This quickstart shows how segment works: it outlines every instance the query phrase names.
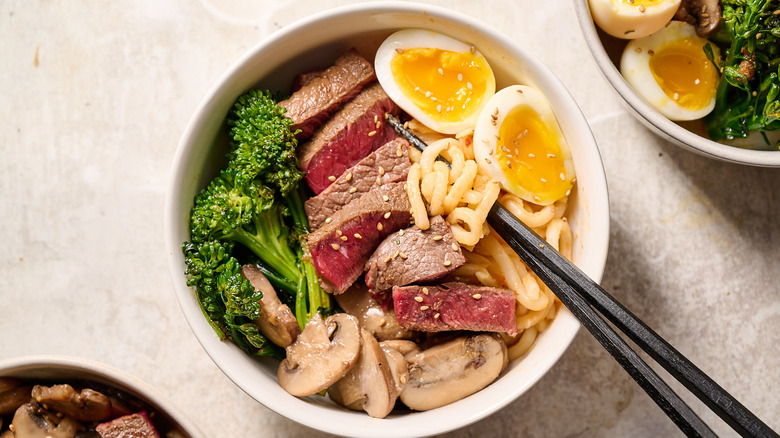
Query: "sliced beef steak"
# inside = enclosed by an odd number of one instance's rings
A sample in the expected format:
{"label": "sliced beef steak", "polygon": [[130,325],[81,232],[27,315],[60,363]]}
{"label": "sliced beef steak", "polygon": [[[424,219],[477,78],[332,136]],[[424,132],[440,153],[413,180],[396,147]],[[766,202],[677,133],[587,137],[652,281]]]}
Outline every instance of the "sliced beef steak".
{"label": "sliced beef steak", "polygon": [[437,286],[423,286],[417,285],[393,288],[393,298],[396,315],[400,325],[407,330],[417,330],[431,332],[459,330],[505,332],[511,335],[517,334],[515,315],[515,296],[511,290],[455,283],[447,283]]}
{"label": "sliced beef steak", "polygon": [[315,230],[322,226],[325,220],[346,205],[374,188],[384,184],[406,180],[410,166],[408,154],[408,144],[405,139],[397,138],[387,143],[361,160],[355,165],[346,171],[321,193],[305,201],[305,208],[311,228]]}
{"label": "sliced beef steak", "polygon": [[310,141],[301,145],[298,150],[301,168],[306,174],[306,181],[315,194],[319,194],[347,169],[353,166],[372,152],[396,137],[395,130],[385,122],[384,113],[397,113],[398,109],[379,84],[375,83],[365,89],[336,113],[333,117],[316,130]]}
{"label": "sliced beef steak", "polygon": [[95,429],[101,438],[160,438],[160,436],[154,427],[146,412],[140,412],[117,418],[109,422],[99,424]]}
{"label": "sliced beef steak", "polygon": [[375,80],[376,76],[371,63],[361,56],[354,50],[350,50],[344,55],[338,58],[333,66],[314,76],[288,99],[278,104],[287,109],[286,116],[292,119],[294,123],[292,129],[301,129],[297,139],[306,139],[343,104],[351,99],[360,92],[364,86]]}
{"label": "sliced beef steak", "polygon": [[430,228],[424,231],[415,226],[393,233],[382,242],[366,264],[366,283],[372,291],[381,291],[413,283],[424,283],[441,278],[464,264],[465,260],[460,247],[453,237],[449,226],[441,216],[436,216],[430,220]]}
{"label": "sliced beef steak", "polygon": [[370,191],[334,214],[331,221],[307,236],[312,262],[320,276],[322,285],[327,291],[338,294],[345,291],[363,272],[363,266],[380,242],[390,234],[410,224],[410,206],[403,181],[380,186]]}

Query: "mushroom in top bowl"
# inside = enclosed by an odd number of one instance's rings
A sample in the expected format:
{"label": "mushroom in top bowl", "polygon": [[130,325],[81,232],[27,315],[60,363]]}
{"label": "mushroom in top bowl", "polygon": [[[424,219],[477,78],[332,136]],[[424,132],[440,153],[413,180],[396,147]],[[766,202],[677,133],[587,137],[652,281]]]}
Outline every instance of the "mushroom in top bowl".
{"label": "mushroom in top bowl", "polygon": [[[467,425],[503,407],[524,392],[556,362],[576,334],[579,324],[503,245],[500,237],[483,225],[487,210],[497,198],[570,256],[591,277],[599,279],[605,262],[608,234],[608,206],[604,170],[592,135],[573,99],[548,70],[516,44],[484,24],[440,8],[407,3],[369,3],[331,10],[291,25],[262,42],[228,71],[199,107],[179,146],[166,205],[166,237],[171,271],[179,301],[196,336],[218,366],[244,391],[271,409],[305,425],[335,434],[385,436],[437,434]],[[262,272],[287,310],[300,324],[278,345],[254,323],[263,316],[264,286],[241,273],[249,263]],[[415,152],[387,126],[386,114],[400,118],[431,145],[425,154]],[[254,148],[242,132],[275,125],[274,147],[281,155],[245,154]],[[259,178],[252,165],[284,156],[296,156],[301,168],[286,168],[284,178]],[[226,215],[211,215],[218,198],[241,202],[242,231],[217,225]],[[289,248],[252,250],[271,225]],[[246,115],[280,121],[275,93],[283,93],[284,123],[243,123]],[[291,270],[268,257],[290,250]],[[210,282],[209,261],[216,261],[224,281]],[[476,373],[456,372],[451,357],[457,357]],[[267,209],[256,209],[256,194],[270,193]],[[272,213],[275,204],[291,215]],[[438,156],[451,160],[450,170]]]}
{"label": "mushroom in top bowl", "polygon": [[780,166],[780,125],[778,99],[780,83],[777,73],[777,63],[780,58],[775,28],[780,25],[777,2],[756,1],[752,2],[689,0],[640,1],[574,0],[579,22],[589,47],[602,72],[636,118],[661,136],[699,154],[732,162],[767,167]]}

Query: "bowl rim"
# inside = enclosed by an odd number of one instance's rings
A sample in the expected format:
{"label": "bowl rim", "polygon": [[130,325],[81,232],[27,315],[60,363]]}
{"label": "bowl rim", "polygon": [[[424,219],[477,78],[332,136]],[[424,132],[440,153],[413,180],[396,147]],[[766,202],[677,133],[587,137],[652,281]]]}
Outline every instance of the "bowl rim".
{"label": "bowl rim", "polygon": [[196,424],[191,421],[183,411],[168,400],[158,391],[140,379],[126,372],[100,362],[71,356],[59,355],[28,355],[0,360],[0,377],[20,377],[22,373],[34,371],[69,372],[85,373],[85,380],[103,380],[123,391],[127,392],[160,409],[185,433],[193,438],[206,438],[203,433]]}
{"label": "bowl rim", "polygon": [[[180,173],[194,151],[193,144],[200,125],[205,123],[204,114],[215,107],[216,97],[226,89],[231,77],[241,71],[242,66],[263,52],[264,48],[285,40],[289,36],[317,22],[336,16],[366,13],[381,14],[412,13],[456,23],[485,35],[500,46],[508,48],[536,73],[544,73],[546,89],[566,102],[567,110],[576,120],[566,120],[594,146],[586,148],[585,158],[598,175],[588,189],[597,199],[586,205],[588,209],[604,212],[605,219],[590,225],[592,234],[603,237],[588,252],[591,277],[598,281],[603,273],[606,262],[609,237],[609,206],[606,176],[597,143],[577,103],[556,76],[532,54],[502,33],[467,15],[442,7],[410,2],[377,1],[341,6],[310,15],[296,21],[271,34],[252,47],[222,75],[201,101],[185,130],[174,157],[170,183],[166,195],[164,224],[170,272],[179,303],[192,330],[201,345],[217,366],[243,391],[268,408],[303,425],[326,432],[350,436],[428,436],[454,430],[476,422],[501,409],[524,393],[554,366],[574,339],[580,326],[575,317],[563,307],[555,321],[543,336],[553,331],[566,333],[556,345],[554,352],[545,357],[550,363],[540,372],[534,373],[514,367],[512,374],[526,373],[525,384],[497,397],[487,397],[485,389],[471,396],[482,402],[475,411],[468,411],[459,406],[455,409],[457,402],[435,410],[383,419],[374,419],[363,413],[359,413],[361,420],[355,420],[342,415],[343,407],[338,412],[322,410],[327,415],[332,415],[331,421],[316,423],[304,405],[314,408],[323,408],[290,396],[292,400],[270,400],[269,396],[248,388],[249,379],[239,371],[253,371],[248,364],[227,364],[223,356],[229,348],[219,344],[211,326],[207,323],[190,289],[184,283],[181,270],[180,242],[176,241],[176,221],[182,188],[185,183]],[[447,417],[431,414],[442,409],[456,413]]]}
{"label": "bowl rim", "polygon": [[587,0],[574,0],[575,10],[582,33],[593,57],[601,72],[635,118],[661,137],[672,142],[685,149],[703,156],[733,163],[762,167],[780,167],[780,151],[746,149],[719,143],[706,138],[692,132],[666,118],[639,97],[627,83],[609,57],[598,35]]}

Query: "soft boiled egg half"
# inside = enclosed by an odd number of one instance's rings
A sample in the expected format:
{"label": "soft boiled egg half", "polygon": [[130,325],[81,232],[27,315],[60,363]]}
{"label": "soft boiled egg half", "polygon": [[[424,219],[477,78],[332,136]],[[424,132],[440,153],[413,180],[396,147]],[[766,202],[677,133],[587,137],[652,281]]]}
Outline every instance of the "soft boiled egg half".
{"label": "soft boiled egg half", "polygon": [[661,29],[673,17],[680,5],[681,0],[588,0],[591,14],[596,24],[607,33],[617,38],[628,39],[642,38]]}
{"label": "soft boiled egg half", "polygon": [[504,189],[529,202],[541,205],[549,205],[567,195],[574,184],[574,167],[569,147],[550,105],[541,92],[529,86],[516,85],[502,89],[494,95],[480,115],[474,130],[473,143],[475,158],[481,170],[501,183]]}
{"label": "soft boiled egg half", "polygon": [[[625,48],[621,59],[620,70],[627,82],[642,99],[670,120],[680,121],[701,119],[713,110],[715,104],[719,73],[716,67],[708,58],[704,48],[708,41],[696,35],[694,26],[684,22],[672,21],[665,27],[648,37],[631,41]],[[719,59],[718,47],[710,44],[715,60]]]}
{"label": "soft boiled egg half", "polygon": [[378,48],[375,59],[375,70],[379,81],[386,93],[399,107],[430,129],[445,134],[456,134],[473,126],[476,121],[480,111],[495,92],[495,81],[493,73],[485,58],[472,46],[438,33],[417,29],[407,29],[391,34]]}

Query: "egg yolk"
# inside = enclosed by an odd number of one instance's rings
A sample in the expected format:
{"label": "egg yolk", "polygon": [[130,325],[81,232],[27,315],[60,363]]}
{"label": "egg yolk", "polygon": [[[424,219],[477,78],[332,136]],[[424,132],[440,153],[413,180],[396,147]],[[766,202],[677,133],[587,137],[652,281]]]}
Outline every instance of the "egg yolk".
{"label": "egg yolk", "polygon": [[667,45],[651,55],[649,65],[654,78],[666,95],[684,108],[691,109],[700,109],[708,105],[715,94],[718,80],[718,73],[716,68],[706,56],[701,40],[693,38],[683,38]]}
{"label": "egg yolk", "polygon": [[504,119],[500,127],[496,150],[497,157],[503,172],[510,184],[524,188],[533,194],[533,200],[538,203],[549,204],[563,197],[572,186],[572,181],[567,179],[559,142],[563,140],[543,121],[535,110],[526,104],[512,109]]}
{"label": "egg yolk", "polygon": [[398,49],[391,62],[391,72],[400,90],[417,106],[433,119],[442,122],[456,122],[465,119],[477,109],[485,93],[487,81],[490,70],[484,59],[469,52],[462,53],[432,48],[414,48],[410,49]]}

